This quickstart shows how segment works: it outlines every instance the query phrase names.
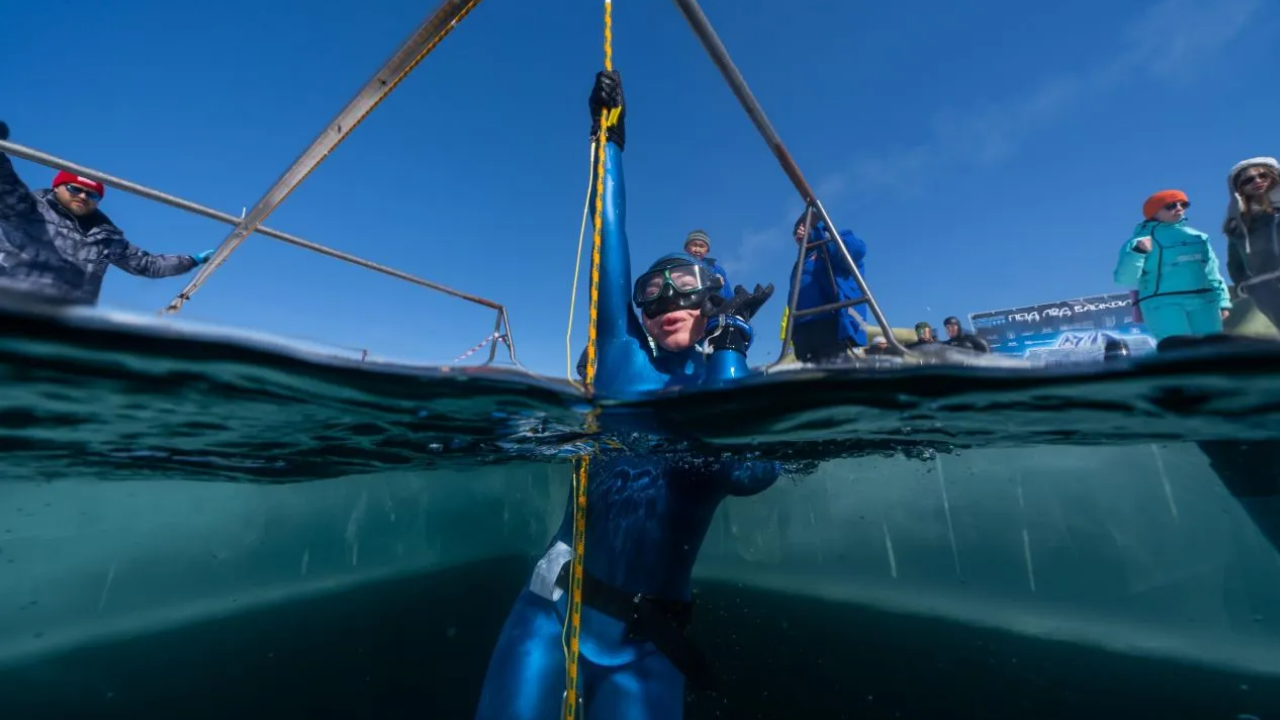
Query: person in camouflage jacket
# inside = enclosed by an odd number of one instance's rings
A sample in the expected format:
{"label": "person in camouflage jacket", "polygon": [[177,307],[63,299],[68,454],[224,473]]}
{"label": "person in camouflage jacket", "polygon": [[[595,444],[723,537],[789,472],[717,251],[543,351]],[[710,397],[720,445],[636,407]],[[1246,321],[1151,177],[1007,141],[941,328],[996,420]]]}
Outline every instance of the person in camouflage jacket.
{"label": "person in camouflage jacket", "polygon": [[[131,244],[122,232],[98,207],[106,188],[101,183],[64,171],[56,174],[51,188],[33,192],[19,178],[9,157],[0,152],[0,288],[67,303],[96,305],[108,265],[113,265],[133,275],[151,278],[165,278],[187,273],[209,259],[214,251],[208,251],[195,256],[150,254]],[[0,140],[8,140],[9,128],[0,120]]]}

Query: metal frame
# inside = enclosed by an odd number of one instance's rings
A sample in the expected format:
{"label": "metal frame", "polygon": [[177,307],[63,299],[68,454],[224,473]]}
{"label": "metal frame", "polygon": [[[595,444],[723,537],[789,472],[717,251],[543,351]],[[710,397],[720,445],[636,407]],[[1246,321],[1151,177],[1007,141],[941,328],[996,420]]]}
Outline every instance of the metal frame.
{"label": "metal frame", "polygon": [[[257,233],[496,310],[494,341],[485,365],[495,361],[498,342],[506,341],[511,362],[518,366],[507,310],[502,305],[262,226],[265,220],[353,129],[400,83],[481,0],[444,0],[260,199],[246,216],[239,218],[12,143],[0,141],[0,151],[58,169],[66,169],[114,187],[234,226],[233,230],[188,284],[161,313],[176,313],[249,235]],[[898,340],[844,244],[839,241],[837,227],[783,144],[696,0],[673,0],[806,204],[806,233],[810,232],[815,211],[833,236],[815,243],[800,242],[780,362],[790,348],[795,320],[799,317],[866,303],[890,347],[903,354],[909,353]],[[798,282],[806,251],[833,242],[839,248],[862,295],[854,299],[797,312]]]}
{"label": "metal frame", "polygon": [[176,313],[249,235],[256,233],[492,309],[496,312],[493,342],[485,365],[495,362],[498,342],[506,343],[510,362],[519,367],[509,316],[503,305],[266,227],[262,224],[270,214],[439,43],[481,0],[444,0],[390,58],[259,200],[248,214],[239,218],[15,143],[0,141],[0,151],[58,170],[67,170],[130,193],[233,226],[234,230],[217,248],[214,255],[160,314]]}
{"label": "metal frame", "polygon": [[[815,211],[834,235],[839,227],[833,222],[767,118],[763,109],[752,93],[696,0],[673,0],[680,10],[703,46],[727,82],[740,103],[806,204],[806,220],[810,221]],[[892,329],[843,243],[839,242],[837,233],[830,241],[800,244],[795,286],[790,298],[787,325],[779,361],[786,355],[791,342],[792,330],[797,314],[795,309],[798,293],[798,279],[805,252],[815,246],[831,241],[839,248],[851,270],[861,296],[852,300],[803,311],[804,315],[866,303],[890,346],[901,354],[909,353],[894,336]],[[806,233],[812,226],[811,222],[806,222]]]}
{"label": "metal frame", "polygon": [[237,220],[235,228],[217,248],[214,255],[162,312],[175,314],[232,253],[354,129],[438,44],[481,0],[444,0],[325,128],[320,134],[258,201],[246,217]]}
{"label": "metal frame", "polygon": [[[240,226],[241,219],[166,193],[11,142],[0,141],[0,152],[58,170],[64,170],[101,182],[105,185],[229,225]],[[519,367],[506,307],[499,303],[437,283],[260,225],[255,228],[256,233],[308,250],[432,290],[492,309],[496,312],[495,331],[505,338],[511,362]],[[485,364],[490,364],[496,359],[496,341]]]}

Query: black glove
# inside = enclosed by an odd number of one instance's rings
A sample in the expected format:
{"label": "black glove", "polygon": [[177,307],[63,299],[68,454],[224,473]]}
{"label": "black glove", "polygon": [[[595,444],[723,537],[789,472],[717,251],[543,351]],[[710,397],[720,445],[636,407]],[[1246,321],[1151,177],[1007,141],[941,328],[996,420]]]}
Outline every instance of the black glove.
{"label": "black glove", "polygon": [[620,74],[616,70],[598,73],[589,100],[589,106],[592,117],[591,138],[595,139],[599,137],[601,113],[604,109],[620,108],[616,121],[607,128],[609,141],[614,143],[620,149],[624,149],[625,141],[625,119],[626,111]]}
{"label": "black glove", "polygon": [[709,297],[704,303],[701,311],[702,315],[709,318],[707,326],[707,345],[714,350],[729,349],[746,353],[752,343],[754,334],[749,321],[773,294],[775,288],[772,284],[762,287],[758,283],[750,293],[741,284],[735,287],[733,297],[727,299],[717,294]]}
{"label": "black glove", "polygon": [[9,138],[9,128],[5,122],[0,121],[0,141],[7,141]]}
{"label": "black glove", "polygon": [[711,317],[719,315],[728,315],[737,317],[748,322],[768,300],[774,292],[774,287],[772,283],[764,287],[757,284],[752,292],[748,292],[743,285],[737,285],[734,289],[734,295],[727,299],[718,294],[709,296],[702,307],[702,314],[706,317]]}

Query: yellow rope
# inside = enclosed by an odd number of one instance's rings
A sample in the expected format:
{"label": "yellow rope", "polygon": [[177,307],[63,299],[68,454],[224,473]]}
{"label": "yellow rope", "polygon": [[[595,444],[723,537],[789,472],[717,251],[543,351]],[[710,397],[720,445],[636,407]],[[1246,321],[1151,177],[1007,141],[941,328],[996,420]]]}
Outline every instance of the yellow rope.
{"label": "yellow rope", "polygon": [[571,566],[568,611],[566,622],[568,640],[565,647],[566,659],[566,683],[564,720],[579,720],[578,678],[579,674],[579,637],[581,621],[582,579],[584,574],[583,561],[585,541],[585,527],[579,520],[585,517],[586,507],[585,490],[589,465],[589,456],[583,455],[575,459],[574,476],[575,496],[575,522],[573,532],[573,551]]}
{"label": "yellow rope", "polygon": [[[566,619],[568,642],[566,649],[566,686],[563,720],[579,720],[579,638],[581,618],[581,592],[584,573],[584,565],[589,457],[584,455],[576,459],[575,466],[574,498],[573,551],[570,579],[569,607]],[[586,371],[584,377],[586,394],[593,397],[596,371],[598,310],[603,213],[604,181],[608,126],[619,118],[620,108],[610,110],[606,108],[601,111],[599,136],[596,151],[596,194],[589,296],[589,315]],[[604,0],[604,67],[606,72],[612,71],[612,0]],[[595,431],[595,412],[588,415],[588,431]]]}
{"label": "yellow rope", "polygon": [[[595,215],[593,233],[592,263],[590,277],[590,302],[585,383],[589,394],[593,393],[595,376],[600,253],[602,233],[604,182],[605,164],[607,149],[607,128],[610,117],[609,109],[605,108],[601,110],[600,127],[600,134],[597,151]],[[612,71],[612,35],[611,0],[605,0],[604,31],[605,71]]]}

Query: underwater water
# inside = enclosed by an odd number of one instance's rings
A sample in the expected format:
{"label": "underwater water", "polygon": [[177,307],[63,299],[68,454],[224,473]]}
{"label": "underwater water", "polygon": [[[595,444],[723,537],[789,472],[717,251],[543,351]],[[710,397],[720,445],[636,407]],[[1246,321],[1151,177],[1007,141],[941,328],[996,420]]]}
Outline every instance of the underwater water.
{"label": "underwater water", "polygon": [[726,501],[716,516],[695,569],[695,636],[727,683],[718,694],[688,691],[686,718],[908,718],[1279,717],[1280,703],[1280,353],[1273,346],[1208,347],[1119,366],[1041,371],[939,365],[779,372],[737,390],[605,406],[595,435],[584,426],[585,404],[569,384],[498,368],[421,369],[364,364],[253,338],[96,314],[47,315],[0,309],[0,468],[0,715],[25,718],[257,717],[469,718],[501,622],[563,514],[572,453],[603,436],[630,451],[749,454],[786,460],[789,474],[767,493]]}

